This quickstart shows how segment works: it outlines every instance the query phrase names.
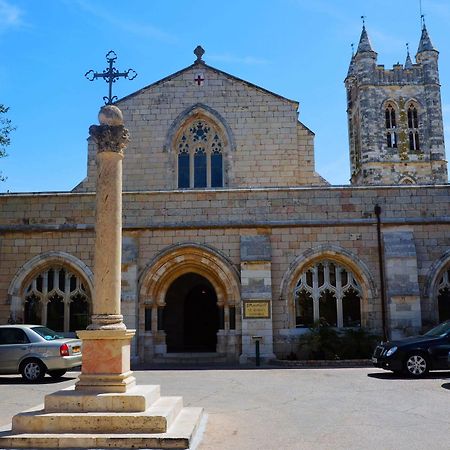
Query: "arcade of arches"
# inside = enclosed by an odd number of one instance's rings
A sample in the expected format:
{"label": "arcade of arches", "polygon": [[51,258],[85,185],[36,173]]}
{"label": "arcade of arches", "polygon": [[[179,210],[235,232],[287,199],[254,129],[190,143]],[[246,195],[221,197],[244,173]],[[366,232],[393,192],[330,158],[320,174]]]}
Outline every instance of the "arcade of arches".
{"label": "arcade of arches", "polygon": [[[245,320],[242,308],[244,302],[233,296],[230,285],[237,280],[231,268],[226,268],[226,263],[212,253],[196,248],[186,248],[167,253],[148,271],[145,286],[156,282],[155,299],[161,294],[158,301],[141,305],[139,322],[141,326],[137,352],[143,361],[166,354],[189,353],[214,353],[235,361],[242,351],[243,324]],[[291,286],[294,312],[293,329],[300,330],[311,325],[320,318],[324,318],[330,325],[340,327],[353,327],[366,326],[367,322],[362,319],[367,309],[367,286],[362,285],[354,271],[338,261],[326,257],[306,266],[295,274]],[[31,272],[22,281],[20,306],[14,313],[14,320],[45,325],[68,335],[79,329],[85,329],[89,322],[91,293],[83,276],[59,262]],[[437,321],[450,320],[450,264],[437,277],[434,289],[437,308]],[[182,269],[179,273],[170,275],[174,266]],[[161,277],[159,285],[155,272]],[[163,273],[168,278],[161,282]],[[199,255],[204,258],[199,264]],[[245,294],[245,285],[240,288]],[[162,266],[166,271],[160,271]],[[272,309],[278,306],[272,304]]]}

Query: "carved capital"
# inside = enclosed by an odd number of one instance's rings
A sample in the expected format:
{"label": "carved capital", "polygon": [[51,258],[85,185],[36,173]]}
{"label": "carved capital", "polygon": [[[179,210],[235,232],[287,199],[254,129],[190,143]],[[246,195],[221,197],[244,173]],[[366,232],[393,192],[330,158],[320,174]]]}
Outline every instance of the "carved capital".
{"label": "carved capital", "polygon": [[92,125],[89,129],[89,133],[97,145],[97,152],[114,152],[123,155],[123,151],[126,147],[129,141],[129,131],[122,125]]}

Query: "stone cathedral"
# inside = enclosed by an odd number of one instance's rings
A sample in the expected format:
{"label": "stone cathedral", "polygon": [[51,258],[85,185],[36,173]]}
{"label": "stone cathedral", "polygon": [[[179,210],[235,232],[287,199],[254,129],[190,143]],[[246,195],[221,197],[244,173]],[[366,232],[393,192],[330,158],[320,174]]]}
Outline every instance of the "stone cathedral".
{"label": "stone cathedral", "polygon": [[[202,47],[195,49],[195,63],[114,103],[121,109],[132,139],[125,152],[123,180],[122,310],[127,328],[136,329],[132,352],[135,361],[158,362],[196,360],[244,362],[254,354],[256,336],[260,339],[263,358],[281,358],[297,350],[299,336],[321,318],[335,328],[362,327],[394,337],[413,334],[450,317],[450,192],[445,155],[437,52],[424,25],[415,58],[387,69],[379,63],[364,26],[346,78],[351,185],[331,186],[314,168],[314,133],[298,119],[298,103],[207,65]],[[70,192],[6,194],[0,195],[0,322],[40,323],[69,335],[88,326],[91,312],[96,170],[94,144],[88,141],[87,177]]]}

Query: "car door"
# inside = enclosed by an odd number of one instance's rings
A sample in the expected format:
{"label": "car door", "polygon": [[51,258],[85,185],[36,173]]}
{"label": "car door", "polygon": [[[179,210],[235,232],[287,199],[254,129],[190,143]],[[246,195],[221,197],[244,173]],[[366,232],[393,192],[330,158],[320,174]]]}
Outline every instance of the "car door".
{"label": "car door", "polygon": [[4,373],[16,373],[18,369],[19,361],[30,351],[31,345],[29,340],[24,330],[19,328],[9,327],[2,327],[0,330],[0,371]]}
{"label": "car door", "polygon": [[434,361],[434,369],[448,369],[448,355],[450,351],[450,332],[445,335],[436,346],[432,349],[432,353]]}

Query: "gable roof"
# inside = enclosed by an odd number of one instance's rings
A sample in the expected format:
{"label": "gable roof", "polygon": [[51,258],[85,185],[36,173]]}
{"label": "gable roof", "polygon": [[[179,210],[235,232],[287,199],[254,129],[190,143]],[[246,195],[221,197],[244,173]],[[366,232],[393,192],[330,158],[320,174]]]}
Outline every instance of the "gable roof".
{"label": "gable roof", "polygon": [[281,100],[289,103],[293,105],[297,108],[299,107],[299,102],[289,99],[252,83],[242,79],[223,71],[208,65],[203,61],[198,61],[200,62],[195,62],[187,67],[176,72],[142,88],[114,102],[115,105],[129,99],[151,88],[159,85],[164,83],[168,81],[195,67],[201,68],[205,68],[212,71],[222,75],[229,79],[245,84],[247,86],[267,94],[275,97]]}

